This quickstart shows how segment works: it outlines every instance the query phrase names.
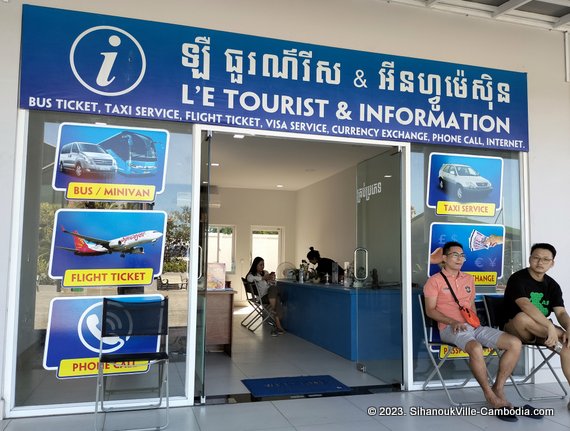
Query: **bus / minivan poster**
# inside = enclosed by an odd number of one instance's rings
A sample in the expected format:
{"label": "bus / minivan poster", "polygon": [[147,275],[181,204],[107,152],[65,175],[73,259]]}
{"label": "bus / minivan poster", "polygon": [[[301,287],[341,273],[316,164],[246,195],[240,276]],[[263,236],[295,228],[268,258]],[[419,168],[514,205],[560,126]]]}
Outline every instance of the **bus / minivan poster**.
{"label": "bus / minivan poster", "polygon": [[109,201],[154,202],[156,194],[162,193],[164,188],[169,140],[169,134],[167,130],[70,123],[62,123],[59,128],[54,164],[54,169],[52,186],[56,190],[65,191],[67,200]]}
{"label": "bus / minivan poster", "polygon": [[429,160],[427,191],[427,206],[436,209],[436,215],[454,215],[492,217],[501,209],[503,166],[503,159],[496,157],[466,155],[442,153],[431,153]]}
{"label": "bus / minivan poster", "polygon": [[167,215],[162,211],[128,211],[61,209],[55,215],[49,272],[50,278],[61,279],[63,287],[137,286],[150,285],[154,277],[162,273]]}

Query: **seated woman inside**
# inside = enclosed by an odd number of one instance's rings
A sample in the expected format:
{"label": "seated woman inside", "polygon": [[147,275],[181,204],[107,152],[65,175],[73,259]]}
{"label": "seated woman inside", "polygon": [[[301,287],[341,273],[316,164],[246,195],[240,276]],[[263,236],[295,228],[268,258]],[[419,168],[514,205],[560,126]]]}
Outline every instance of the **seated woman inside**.
{"label": "seated woman inside", "polygon": [[[310,247],[310,250],[307,254],[307,258],[310,263],[314,265],[317,265],[315,269],[321,282],[325,282],[328,274],[328,279],[329,281],[337,283],[344,274],[344,269],[335,261],[331,259],[325,257],[321,257],[319,251],[314,249],[313,247]],[[333,269],[336,265],[337,271],[338,279],[333,281]]]}
{"label": "seated woman inside", "polygon": [[275,272],[270,273],[264,270],[264,259],[256,256],[245,279],[250,283],[255,282],[263,303],[268,305],[268,308],[272,315],[272,317],[275,322],[275,326],[270,335],[275,336],[283,334],[285,333],[280,321],[283,313],[282,306],[277,287],[275,283]]}

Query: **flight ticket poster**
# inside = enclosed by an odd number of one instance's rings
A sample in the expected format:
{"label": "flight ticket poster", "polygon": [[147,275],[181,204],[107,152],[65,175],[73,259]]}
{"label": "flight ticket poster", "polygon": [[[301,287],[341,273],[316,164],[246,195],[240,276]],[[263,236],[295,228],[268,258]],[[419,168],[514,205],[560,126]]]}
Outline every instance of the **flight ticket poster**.
{"label": "flight ticket poster", "polygon": [[62,287],[138,286],[151,284],[154,277],[161,274],[164,251],[167,215],[162,211],[122,211],[63,209],[56,212],[54,223],[49,274],[52,279],[62,279]]}

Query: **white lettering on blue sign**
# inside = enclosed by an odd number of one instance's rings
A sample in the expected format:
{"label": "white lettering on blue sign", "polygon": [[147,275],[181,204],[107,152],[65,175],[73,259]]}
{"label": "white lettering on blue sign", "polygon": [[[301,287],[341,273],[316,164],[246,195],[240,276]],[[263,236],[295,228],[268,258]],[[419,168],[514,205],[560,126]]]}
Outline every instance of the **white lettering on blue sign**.
{"label": "white lettering on blue sign", "polygon": [[[182,26],[24,5],[22,68],[20,103],[22,108],[52,110],[215,124],[337,136],[398,140],[408,139],[413,142],[528,151],[528,108],[526,74],[515,72],[313,45]],[[62,31],[71,20],[77,30]],[[40,43],[46,39],[58,42],[47,45]],[[31,48],[40,45],[45,47],[41,50]]]}

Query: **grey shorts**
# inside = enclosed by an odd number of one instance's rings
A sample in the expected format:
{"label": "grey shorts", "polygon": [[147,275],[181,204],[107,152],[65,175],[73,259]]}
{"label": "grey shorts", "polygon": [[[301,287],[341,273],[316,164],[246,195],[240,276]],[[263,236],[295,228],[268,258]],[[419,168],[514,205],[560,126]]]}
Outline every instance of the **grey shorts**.
{"label": "grey shorts", "polygon": [[478,328],[474,328],[466,323],[467,330],[461,332],[453,333],[450,324],[440,333],[440,337],[443,342],[453,344],[465,351],[465,347],[469,342],[474,340],[479,342],[482,346],[496,349],[498,340],[503,333],[501,330],[487,326],[479,326]]}

